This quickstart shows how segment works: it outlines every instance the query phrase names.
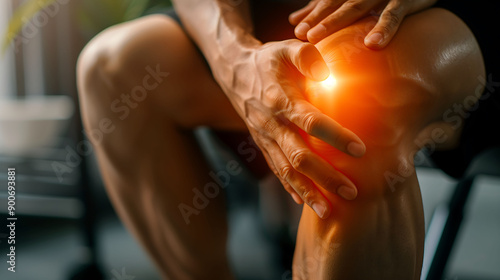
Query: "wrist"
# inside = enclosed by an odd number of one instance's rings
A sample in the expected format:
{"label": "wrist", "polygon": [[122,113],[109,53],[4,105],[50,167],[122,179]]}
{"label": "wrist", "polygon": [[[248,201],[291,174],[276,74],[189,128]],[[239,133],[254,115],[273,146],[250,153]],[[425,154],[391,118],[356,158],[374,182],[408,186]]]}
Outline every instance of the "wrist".
{"label": "wrist", "polygon": [[239,88],[245,88],[247,84],[246,80],[257,73],[250,73],[252,68],[254,54],[262,45],[262,43],[250,34],[246,33],[237,34],[237,32],[226,36],[232,36],[231,40],[226,41],[231,43],[223,45],[220,49],[209,61],[214,77],[226,94],[240,92]]}

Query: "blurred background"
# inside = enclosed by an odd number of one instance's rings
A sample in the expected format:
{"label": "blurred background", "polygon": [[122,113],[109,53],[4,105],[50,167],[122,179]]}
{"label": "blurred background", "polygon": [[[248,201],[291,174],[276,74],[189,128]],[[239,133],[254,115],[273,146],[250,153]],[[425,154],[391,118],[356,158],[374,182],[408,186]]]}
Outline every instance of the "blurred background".
{"label": "blurred background", "polygon": [[[160,279],[157,271],[142,249],[120,222],[113,210],[104,190],[92,150],[84,135],[79,116],[75,74],[75,65],[79,52],[93,36],[109,26],[168,8],[168,1],[155,0],[0,0],[0,35],[3,42],[0,57],[0,279],[48,279],[52,280],[75,279]],[[296,227],[297,208],[290,208],[290,199],[281,192],[259,194],[259,184],[246,172],[228,188],[230,234],[228,250],[237,279],[292,279],[288,270],[292,254]],[[477,173],[464,206],[464,220],[454,242],[443,279],[500,279],[500,177],[488,174]],[[428,163],[417,169],[422,189],[427,229],[440,218],[439,209],[447,208],[458,183]],[[7,216],[7,168],[16,168],[16,274],[7,270],[8,239]],[[229,159],[236,159],[203,128],[197,134],[203,142],[215,171]],[[274,216],[262,215],[272,208]]]}

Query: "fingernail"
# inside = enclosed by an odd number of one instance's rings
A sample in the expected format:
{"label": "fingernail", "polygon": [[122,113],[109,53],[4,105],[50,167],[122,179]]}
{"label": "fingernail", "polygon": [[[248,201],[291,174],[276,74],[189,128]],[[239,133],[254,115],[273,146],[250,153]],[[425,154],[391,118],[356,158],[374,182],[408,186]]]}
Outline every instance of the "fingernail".
{"label": "fingernail", "polygon": [[319,217],[323,219],[326,211],[326,207],[321,203],[316,203],[316,202],[312,204],[312,206],[313,210],[317,213]]}
{"label": "fingernail", "polygon": [[310,72],[312,77],[316,80],[320,81],[326,79],[329,75],[329,70],[325,63],[322,61],[316,61],[311,65]]}
{"label": "fingernail", "polygon": [[307,34],[308,40],[313,39],[313,41],[318,41],[324,38],[325,35],[327,30],[325,26],[321,24],[318,25],[310,30],[309,31]]}
{"label": "fingernail", "polygon": [[377,32],[370,35],[369,37],[365,38],[365,45],[379,45],[381,44],[383,40],[383,36],[382,34]]}
{"label": "fingernail", "polygon": [[338,194],[342,197],[347,200],[352,200],[357,197],[357,192],[355,188],[348,187],[343,185],[344,186],[339,187],[337,191]]}
{"label": "fingernail", "polygon": [[295,35],[300,38],[305,38],[307,33],[308,32],[310,28],[309,24],[305,23],[300,23],[295,29]]}
{"label": "fingernail", "polygon": [[355,142],[350,142],[347,147],[347,151],[352,155],[358,157],[359,157],[363,156],[366,150],[365,146],[359,143]]}

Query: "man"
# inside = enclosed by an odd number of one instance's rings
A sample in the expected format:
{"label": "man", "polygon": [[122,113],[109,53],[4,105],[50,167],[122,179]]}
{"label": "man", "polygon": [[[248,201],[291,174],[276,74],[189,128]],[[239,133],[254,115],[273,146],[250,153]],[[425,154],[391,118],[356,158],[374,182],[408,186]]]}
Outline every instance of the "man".
{"label": "man", "polygon": [[[378,20],[367,11],[358,17],[369,16],[331,35],[315,36],[309,20],[310,31],[295,29],[296,36],[320,41],[316,46],[292,38],[292,27],[286,23],[286,16],[296,8],[295,4],[222,1],[174,1],[184,27],[170,17],[155,15],[110,28],[91,41],[82,54],[78,66],[82,113],[86,129],[99,129],[105,120],[110,120],[113,130],[98,141],[94,140],[101,170],[110,196],[123,221],[143,244],[165,277],[176,279],[231,279],[226,254],[226,225],[223,196],[217,195],[216,188],[206,189],[210,171],[191,133],[194,128],[205,124],[217,131],[250,132],[270,167],[297,203],[306,202],[301,220],[294,263],[294,276],[298,279],[419,279],[423,246],[423,213],[412,158],[420,142],[431,138],[443,147],[454,146],[460,133],[441,118],[444,110],[477,91],[476,78],[484,72],[480,51],[471,33],[459,19],[444,10],[429,10],[411,16],[403,22],[397,34],[388,32],[376,41],[370,39]],[[326,79],[331,74],[337,77],[338,84],[332,92],[341,93],[326,99],[316,98],[307,85]],[[195,198],[207,192],[211,195],[208,205],[196,208]],[[386,47],[379,52],[366,48],[365,43],[372,47]],[[263,165],[254,159],[250,166]],[[251,6],[256,20],[252,25]]]}

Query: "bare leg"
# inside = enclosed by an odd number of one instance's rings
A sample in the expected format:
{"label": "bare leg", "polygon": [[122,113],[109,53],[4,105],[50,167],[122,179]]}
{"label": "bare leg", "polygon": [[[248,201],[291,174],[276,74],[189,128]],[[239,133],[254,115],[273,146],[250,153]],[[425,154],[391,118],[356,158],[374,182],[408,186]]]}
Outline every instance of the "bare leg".
{"label": "bare leg", "polygon": [[[111,199],[121,218],[150,254],[164,277],[174,279],[231,279],[226,256],[226,242],[227,228],[223,195],[218,195],[207,203],[200,199],[193,201],[195,189],[202,193],[206,184],[214,181],[209,176],[209,170],[191,134],[192,129],[200,125],[208,125],[221,129],[240,130],[245,127],[210,74],[200,55],[178,25],[172,20],[164,16],[151,16],[117,26],[103,32],[90,43],[81,55],[78,67],[78,78],[82,112],[86,130],[102,129],[104,122],[107,129],[102,139],[94,139],[101,172]],[[182,203],[192,209],[184,208],[184,215],[179,207]]]}
{"label": "bare leg", "polygon": [[357,199],[348,202],[323,191],[333,205],[332,215],[323,221],[308,207],[304,207],[300,223],[294,260],[294,279],[419,279],[423,255],[424,225],[420,191],[412,159],[420,147],[419,143],[430,136],[439,143],[454,142],[454,130],[443,118],[444,111],[456,102],[462,102],[466,96],[473,95],[478,84],[476,78],[484,72],[480,53],[471,33],[459,19],[444,10],[432,9],[407,18],[389,46],[382,51],[370,51],[360,45],[370,23],[370,19],[363,20],[320,42],[317,46],[328,61],[338,81],[337,87],[330,91],[311,85],[308,94],[311,102],[345,126],[355,132],[367,145],[367,154],[358,160],[341,153],[315,139],[305,136],[311,146],[334,166],[353,180],[359,191]]}
{"label": "bare leg", "polygon": [[[201,192],[210,180],[207,167],[190,133],[199,124],[225,130],[245,130],[243,124],[211,76],[201,57],[176,23],[162,16],[152,16],[107,30],[93,41],[82,54],[79,65],[79,82],[83,115],[86,129],[99,129],[107,131],[102,139],[94,139],[100,166],[110,196],[122,219],[147,249],[164,275],[175,279],[212,278],[221,279],[230,278],[225,252],[226,224],[221,195],[210,200],[209,205],[198,213],[189,216],[189,226],[177,207],[183,203],[193,207],[194,188]],[[387,268],[385,274],[396,275],[407,267],[414,274],[419,273],[420,251],[422,237],[421,208],[418,187],[411,162],[407,158],[415,149],[412,141],[437,115],[440,110],[458,98],[454,91],[443,87],[436,99],[440,107],[425,116],[407,113],[407,108],[414,108],[415,113],[422,112],[426,105],[414,106],[385,104],[385,115],[376,114],[371,119],[366,116],[357,119],[370,119],[375,128],[390,132],[402,132],[404,139],[389,137],[380,140],[399,139],[391,146],[369,146],[373,153],[364,157],[364,162],[354,162],[349,158],[335,155],[328,159],[339,169],[358,181],[357,185],[363,189],[355,202],[348,203],[329,196],[339,212],[327,221],[319,220],[315,214],[306,207],[302,218],[295,261],[296,275],[309,275],[303,279],[320,279],[314,275],[328,277],[361,270],[352,266],[363,265],[367,272],[382,273],[381,267]],[[402,162],[409,174],[401,185],[393,186],[394,192],[381,177],[381,170],[398,172]],[[158,67],[160,74],[159,81],[149,79],[144,100],[136,88]],[[344,122],[346,126],[367,137],[374,136],[359,123]],[[369,263],[381,249],[385,253],[389,247],[394,252],[377,264]],[[409,118],[399,118],[400,122],[392,123],[376,122],[405,112]],[[351,119],[346,111],[336,110],[332,117],[345,121]],[[332,254],[324,244],[335,244],[334,240],[341,242],[342,249]],[[400,270],[386,265],[399,258],[405,258],[405,266],[399,266]],[[315,271],[306,262],[315,258],[316,252],[322,255]],[[366,246],[362,253],[373,252],[360,260],[360,250],[354,250],[363,241]],[[318,151],[328,153],[321,144],[311,143]],[[400,100],[392,87],[393,95],[384,100]],[[407,241],[395,232],[405,232],[409,236]],[[445,77],[435,74],[436,80],[447,81]],[[400,248],[408,248],[408,253],[403,255]],[[373,235],[353,235],[364,231]],[[431,78],[423,80],[435,84]],[[384,233],[377,237],[374,232]],[[328,56],[325,46],[322,51]],[[422,104],[429,104],[426,98]]]}
{"label": "bare leg", "polygon": [[[206,185],[215,181],[209,175],[209,169],[191,133],[197,126],[204,125],[216,129],[228,144],[234,146],[234,138],[241,138],[242,132],[248,133],[246,127],[213,78],[201,55],[177,23],[167,17],[158,15],[147,17],[113,27],[103,32],[90,42],[81,55],[78,67],[78,79],[82,113],[86,131],[99,130],[105,135],[100,139],[93,139],[99,165],[108,193],[117,212],[128,228],[142,244],[155,262],[164,277],[175,279],[227,279],[231,277],[226,255],[226,244],[227,228],[224,200],[222,194],[209,199],[208,207],[193,191],[204,193]],[[291,6],[286,9],[281,4],[273,8],[259,8],[267,12],[256,28],[262,40],[276,39],[293,33],[292,26],[287,23],[288,12],[298,7]],[[251,170],[259,176],[270,171],[260,154],[252,162]],[[281,25],[272,25],[276,28],[272,31],[263,22],[276,22],[279,13]],[[182,204],[193,208],[188,208],[178,209]],[[146,96],[141,91],[141,87],[146,89]]]}

